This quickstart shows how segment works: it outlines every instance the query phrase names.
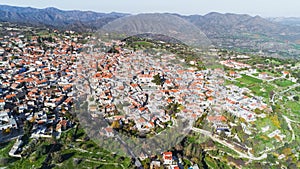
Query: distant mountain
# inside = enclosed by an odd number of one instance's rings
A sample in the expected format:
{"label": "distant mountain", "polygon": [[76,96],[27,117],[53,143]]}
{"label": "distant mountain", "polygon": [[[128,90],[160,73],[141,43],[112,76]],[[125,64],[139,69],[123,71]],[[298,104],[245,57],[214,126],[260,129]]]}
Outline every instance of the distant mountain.
{"label": "distant mountain", "polygon": [[[224,14],[213,12],[206,15],[196,15],[184,16],[177,14],[159,14],[155,20],[160,20],[168,23],[172,23],[169,28],[171,27],[174,34],[181,29],[180,25],[185,22],[181,20],[171,22],[165,18],[168,15],[174,15],[192,24],[204,33],[211,40],[213,44],[222,48],[226,48],[235,49],[242,52],[266,52],[266,54],[273,54],[282,53],[279,55],[290,56],[299,56],[300,52],[298,49],[300,42],[300,26],[298,26],[300,22],[300,18],[268,18],[266,19],[259,16],[251,17],[253,16],[242,14]],[[0,5],[0,22],[4,21],[21,24],[39,26],[45,26],[58,29],[66,29],[78,31],[95,31],[114,21],[126,16],[130,17],[132,15],[121,13],[100,13],[89,11],[80,11],[76,10],[70,11],[65,11],[54,8],[37,9],[28,7],[19,7]],[[131,30],[128,31],[143,30],[148,30],[165,29],[166,25],[154,24],[160,27],[153,29],[154,23],[147,23],[147,17],[152,15],[140,15],[137,21],[131,20],[129,21],[136,25],[121,24]],[[112,28],[119,29],[121,25],[117,22],[115,22],[115,26],[109,27]],[[189,34],[194,38],[192,35],[194,28],[186,33]],[[173,26],[174,22],[177,22],[178,26]],[[137,25],[139,28],[135,29]],[[127,21],[125,19],[121,21]],[[159,33],[155,31],[154,33]]]}
{"label": "distant mountain", "polygon": [[277,17],[273,18],[266,18],[271,21],[280,23],[284,25],[289,25],[300,26],[300,17]]}
{"label": "distant mountain", "polygon": [[199,15],[183,16],[182,17],[193,23],[197,26],[203,31],[210,37],[222,36],[226,35],[235,35],[243,33],[252,34],[260,34],[268,36],[273,36],[277,37],[283,34],[300,34],[300,27],[293,27],[285,25],[265,19],[259,16],[251,17],[253,16],[242,14],[244,15],[238,14],[232,14],[228,13],[224,14],[213,12],[203,16]]}
{"label": "distant mountain", "polygon": [[105,33],[112,33],[123,34],[129,36],[140,34],[145,34],[149,33],[154,34],[162,34],[170,37],[174,37],[188,45],[195,46],[209,47],[211,44],[210,40],[206,36],[198,27],[184,19],[180,17],[170,14],[152,13],[150,14],[141,14],[128,16],[117,19],[104,26],[101,30]]}
{"label": "distant mountain", "polygon": [[[39,9],[28,7],[17,7],[4,5],[0,5],[0,21],[4,21],[34,25],[42,25],[60,28],[71,28],[83,30],[84,29],[97,29],[114,20],[129,15],[122,13],[100,13],[89,11],[77,11],[79,10],[66,11],[60,10],[52,7],[43,9]],[[176,14],[172,14],[185,19],[196,25],[208,35],[240,33],[253,33],[270,34],[272,35],[293,32],[290,27],[279,23],[300,23],[300,18],[281,19],[277,18],[267,20],[258,16],[252,17],[248,15],[232,14],[224,14],[213,12],[203,16],[199,15],[184,16]]]}
{"label": "distant mountain", "polygon": [[108,14],[89,11],[80,11],[76,10],[70,11],[65,11],[54,8],[39,9],[28,7],[17,7],[4,5],[0,5],[0,21],[4,21],[25,24],[30,25],[53,26],[51,27],[66,29],[75,28],[80,30],[89,29],[100,27],[113,20],[127,15],[128,14],[114,13],[110,13]]}

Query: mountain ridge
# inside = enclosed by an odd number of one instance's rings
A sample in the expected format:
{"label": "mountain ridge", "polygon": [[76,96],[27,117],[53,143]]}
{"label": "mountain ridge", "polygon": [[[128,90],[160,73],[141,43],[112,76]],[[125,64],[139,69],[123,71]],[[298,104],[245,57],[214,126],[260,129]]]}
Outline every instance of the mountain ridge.
{"label": "mountain ridge", "polygon": [[[300,27],[295,24],[290,24],[277,19],[263,18],[259,16],[251,16],[247,14],[241,14],[212,12],[204,15],[182,15],[174,13],[156,13],[157,15],[170,14],[184,19],[197,27],[211,40],[213,44],[222,48],[229,48],[236,47],[244,51],[248,51],[249,47],[253,51],[257,52],[262,50],[274,52],[273,43],[283,46],[282,47],[281,51],[286,52],[288,49],[284,47],[286,42],[298,44],[300,44]],[[73,30],[81,32],[93,32],[97,31],[109,23],[117,19],[127,16],[132,16],[134,15],[123,13],[118,13],[114,12],[110,13],[102,13],[90,11],[71,10],[67,11],[51,7],[42,9],[38,9],[29,7],[19,7],[4,5],[0,5],[0,22],[9,22],[32,26],[43,26],[51,28],[66,30]],[[140,27],[146,27],[152,25],[145,22],[135,22],[137,23],[141,23]],[[298,22],[298,19],[291,19],[295,22]],[[293,53],[293,57],[299,54],[297,53]]]}
{"label": "mountain ridge", "polygon": [[96,23],[95,26],[98,26],[96,21],[101,19],[102,23],[100,26],[102,26],[112,20],[128,15],[129,14],[117,13],[116,12],[110,13],[101,13],[90,11],[71,10],[67,11],[62,10],[52,7],[41,9],[34,8],[28,7],[19,7],[4,5],[0,5],[0,21],[5,22],[10,22],[23,24],[27,24],[33,26],[49,26],[55,28],[63,29],[67,29],[72,26],[72,24],[78,25],[80,22],[82,27],[77,29],[80,31],[84,31],[85,29],[89,29],[93,28],[91,23],[94,22]]}
{"label": "mountain ridge", "polygon": [[[5,5],[0,5],[0,21],[15,22],[28,22],[37,23],[56,26],[65,25],[75,23],[79,21],[88,25],[92,25],[90,22],[96,21],[102,19],[107,18],[108,22],[118,18],[130,15],[131,14],[114,12],[108,13],[103,13],[91,11],[71,10],[63,10],[53,7],[49,7],[41,9],[29,7],[20,7]],[[266,22],[275,23],[279,23],[272,20],[265,19],[259,16],[255,16],[253,17],[247,14],[242,14],[226,13],[224,14],[216,12],[211,12],[204,15],[182,15],[174,13],[166,13],[169,14],[176,15],[183,18],[200,27],[206,24],[225,25],[233,25],[237,24],[237,21],[242,21],[246,19],[260,18],[260,20],[264,20]],[[104,25],[97,25],[96,23],[96,27],[102,26]]]}

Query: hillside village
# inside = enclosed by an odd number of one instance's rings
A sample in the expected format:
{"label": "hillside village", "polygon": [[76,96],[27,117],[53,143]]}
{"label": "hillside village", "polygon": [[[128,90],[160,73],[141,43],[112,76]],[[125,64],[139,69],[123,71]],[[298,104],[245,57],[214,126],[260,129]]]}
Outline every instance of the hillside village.
{"label": "hillside village", "polygon": [[[114,48],[115,52],[98,52],[93,40],[97,38],[90,35],[84,36],[72,31],[60,32],[56,30],[49,30],[43,35],[31,32],[31,28],[10,26],[0,28],[8,34],[0,38],[0,85],[0,143],[17,140],[9,152],[10,156],[19,158],[29,154],[28,142],[42,138],[49,139],[53,138],[60,139],[64,132],[78,125],[72,117],[74,105],[78,96],[87,95],[88,111],[93,120],[103,117],[108,123],[104,126],[99,126],[98,134],[107,137],[116,137],[116,133],[121,132],[137,137],[154,137],[168,128],[172,128],[181,120],[190,120],[189,126],[184,126],[195,133],[200,133],[225,146],[239,155],[237,157],[253,160],[262,160],[267,158],[267,153],[277,150],[272,144],[278,146],[291,143],[299,137],[293,123],[293,115],[289,116],[279,104],[284,101],[291,104],[287,105],[289,113],[299,113],[297,98],[299,102],[299,79],[292,71],[299,69],[299,64],[290,64],[288,70],[285,66],[278,67],[278,72],[273,73],[257,64],[248,64],[243,60],[252,58],[230,59],[221,57],[216,61],[225,67],[223,68],[201,70],[192,65],[186,66],[186,61],[173,54],[148,54],[143,49],[137,50],[129,49],[124,47],[125,41],[100,42],[107,48]],[[185,165],[182,158],[170,150],[161,153],[162,157],[151,158],[149,165],[170,168],[181,168]],[[269,142],[265,142],[266,148],[254,147],[257,140],[256,133]],[[296,159],[299,155],[278,153],[276,160],[281,160],[290,156]],[[288,93],[291,89],[296,91],[288,97],[284,97],[279,93]],[[191,160],[190,168],[198,168],[197,163]],[[92,47],[92,54],[83,51]],[[213,55],[219,55],[219,51],[212,50]],[[275,114],[278,110],[282,112],[281,116]],[[271,122],[264,121],[272,118]],[[282,124],[287,124],[285,129]],[[146,158],[152,155],[148,154]]]}
{"label": "hillside village", "polygon": [[[90,57],[86,65],[93,64],[94,70],[87,73],[93,73],[91,85],[92,90],[86,90],[90,97],[99,101],[100,105],[89,101],[90,105],[89,110],[94,114],[103,114],[113,125],[103,126],[103,134],[112,137],[114,129],[126,128],[127,132],[134,130],[135,132],[150,132],[161,127],[161,122],[173,121],[169,124],[177,123],[175,121],[181,118],[187,118],[191,121],[195,121],[202,116],[207,116],[207,120],[216,133],[225,133],[229,138],[234,137],[237,141],[241,141],[236,132],[230,133],[233,126],[241,125],[244,133],[249,136],[253,135],[253,129],[250,124],[256,123],[257,119],[263,119],[273,113],[272,107],[268,104],[269,100],[264,97],[255,95],[250,89],[232,84],[225,86],[225,81],[238,79],[246,77],[251,77],[261,82],[274,80],[285,79],[289,73],[283,70],[280,77],[264,77],[265,72],[259,73],[256,69],[249,65],[239,62],[231,60],[226,60],[219,62],[230,69],[229,73],[220,69],[210,70],[198,70],[193,68],[185,69],[179,64],[167,64],[178,58],[171,55],[157,56],[152,56],[141,51],[130,51],[118,48],[118,52],[99,58]],[[157,107],[165,108],[169,103],[178,103],[180,110],[175,116],[170,117],[166,109],[158,110]],[[282,134],[280,130],[275,130],[268,135],[268,137],[282,140],[286,139],[286,135]],[[221,112],[227,112],[236,119],[240,119],[245,122],[236,124],[227,120],[227,117]],[[249,145],[243,144],[237,144],[246,152],[252,150],[251,148],[245,148]],[[158,74],[161,82],[158,86],[154,81]],[[288,77],[292,84],[296,82],[298,78]],[[124,67],[122,63],[131,63]],[[152,101],[156,102],[156,107],[152,105]],[[262,131],[270,130],[267,126]],[[119,46],[123,42],[115,42]],[[297,83],[292,87],[298,87]],[[181,63],[178,59],[176,63]],[[162,106],[157,106],[158,102]],[[193,103],[189,103],[192,99]],[[104,106],[105,110],[101,110]],[[130,127],[126,126],[130,123]]]}
{"label": "hillside village", "polygon": [[[72,122],[66,117],[66,113],[69,113],[73,100],[73,92],[72,88],[75,78],[74,73],[75,53],[81,46],[76,44],[70,36],[58,36],[50,41],[38,36],[25,36],[23,30],[15,29],[7,27],[7,31],[11,32],[10,36],[5,36],[0,39],[1,43],[2,55],[0,63],[1,75],[1,128],[1,143],[14,138],[20,138],[23,134],[23,128],[30,127],[30,136],[34,138],[45,137],[47,138],[58,137],[62,131],[73,126]],[[30,122],[31,126],[26,125],[26,121]],[[18,154],[17,150],[11,154]],[[40,45],[40,41],[43,41],[43,46]]]}

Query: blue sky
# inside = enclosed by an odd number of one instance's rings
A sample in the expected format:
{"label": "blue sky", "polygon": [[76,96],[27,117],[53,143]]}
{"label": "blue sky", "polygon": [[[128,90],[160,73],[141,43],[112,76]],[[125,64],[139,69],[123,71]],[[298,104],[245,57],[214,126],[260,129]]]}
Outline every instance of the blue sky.
{"label": "blue sky", "polygon": [[206,14],[210,12],[230,13],[249,14],[253,16],[258,15],[265,17],[300,17],[300,0],[228,0],[1,0],[0,4],[19,6],[34,7],[39,8],[54,7],[66,10],[89,10],[108,13],[111,12],[137,13],[160,12],[165,12],[178,13],[186,15],[195,14]]}

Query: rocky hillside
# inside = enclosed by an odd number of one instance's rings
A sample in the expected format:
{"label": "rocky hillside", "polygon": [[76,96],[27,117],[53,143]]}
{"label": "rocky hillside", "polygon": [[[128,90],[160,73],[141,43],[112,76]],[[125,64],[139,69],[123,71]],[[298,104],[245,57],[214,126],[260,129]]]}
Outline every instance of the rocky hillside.
{"label": "rocky hillside", "polygon": [[49,26],[57,28],[67,29],[71,29],[73,28],[78,30],[91,29],[101,27],[109,22],[113,20],[127,15],[128,14],[114,13],[110,13],[108,14],[89,11],[80,11],[76,10],[70,11],[65,11],[54,8],[39,9],[27,7],[16,7],[12,6],[0,5],[0,21],[4,21],[23,24],[32,25]]}
{"label": "rocky hillside", "polygon": [[183,16],[182,17],[193,23],[197,26],[203,31],[210,37],[215,37],[227,35],[235,35],[244,33],[251,34],[258,34],[273,37],[281,37],[281,35],[300,35],[300,27],[291,26],[287,25],[284,25],[280,23],[271,21],[258,16],[253,17],[249,15],[233,14],[222,14],[214,12],[203,16],[199,15]]}

